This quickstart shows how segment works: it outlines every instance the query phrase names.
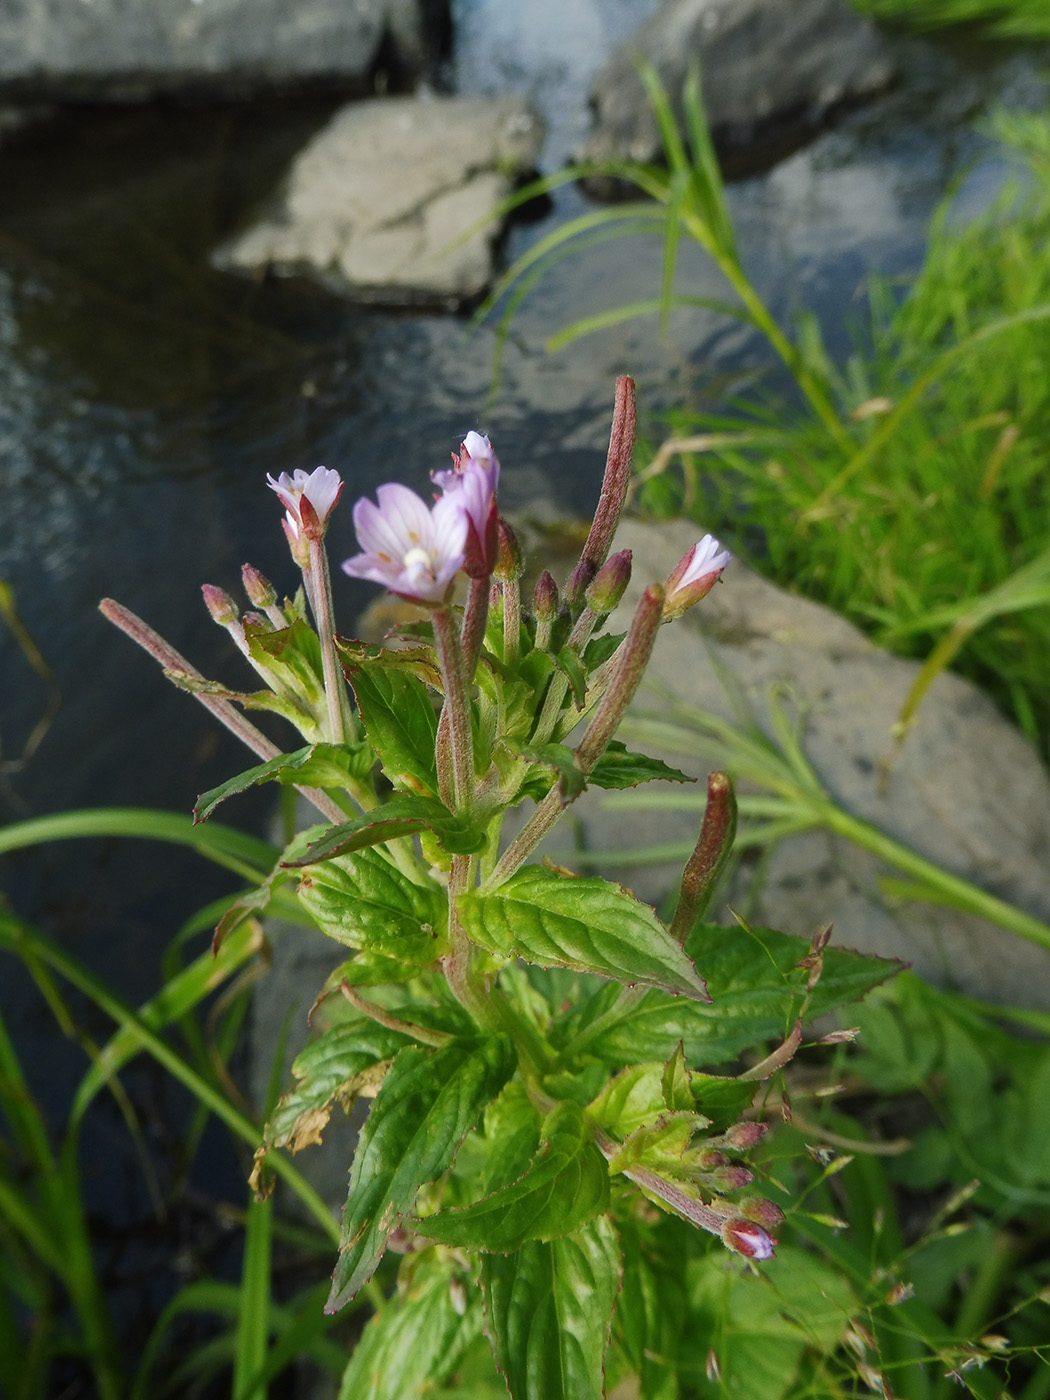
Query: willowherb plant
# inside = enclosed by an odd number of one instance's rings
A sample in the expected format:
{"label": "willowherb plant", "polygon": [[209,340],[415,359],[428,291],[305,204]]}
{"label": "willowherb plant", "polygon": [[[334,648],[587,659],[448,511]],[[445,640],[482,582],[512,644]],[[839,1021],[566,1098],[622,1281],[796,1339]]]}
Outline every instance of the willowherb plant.
{"label": "willowherb plant", "polygon": [[[368,1282],[388,1249],[402,1255],[398,1294],[369,1325],[344,1377],[343,1396],[402,1397],[448,1380],[483,1333],[514,1400],[601,1396],[608,1375],[636,1374],[641,1395],[667,1395],[672,1371],[660,1298],[669,1269],[654,1270],[654,1240],[671,1216],[688,1237],[681,1264],[707,1239],[746,1269],[773,1258],[784,1207],[755,1189],[745,1155],[763,1139],[762,1085],[795,1055],[804,1017],[859,995],[885,975],[888,965],[828,948],[826,929],[809,944],[771,931],[706,926],[702,915],[733,838],[736,810],[730,778],[712,773],[701,830],[669,925],[623,887],[533,858],[560,815],[587,786],[618,788],[684,775],[617,742],[613,735],[642,678],[660,628],[705,596],[731,560],[709,536],[642,595],[625,635],[603,630],[631,578],[630,551],[610,552],[628,483],[634,432],[634,383],[619,380],[607,467],[598,508],[578,562],[561,588],[545,569],[523,606],[521,549],[496,507],[500,467],[488,438],[469,432],[432,505],[398,483],[353,507],[360,551],[342,567],[423,607],[426,618],[381,647],[337,635],[323,538],[342,483],[328,468],[271,478],[304,588],[288,602],[250,565],[243,578],[253,610],[242,615],[223,591],[205,587],[208,607],[267,685],[248,695],[204,679],[138,619],[107,599],[102,609],[255,750],[264,762],[199,798],[194,816],[204,821],[225,797],[267,779],[297,786],[325,820],[293,838],[263,885],[234,902],[215,931],[218,942],[292,881],[305,916],[354,953],[328,977],[321,996],[342,999],[343,1014],[304,1049],[293,1067],[298,1085],[278,1103],[256,1157],[255,1189],[270,1189],[269,1153],[319,1142],[333,1106],[373,1099],[356,1146],[328,1308],[335,1312]],[[279,753],[236,706],[274,710],[298,727],[306,746]],[[535,807],[511,841],[500,841],[506,812],[524,801]],[[469,579],[462,608],[451,600],[458,575]]]}

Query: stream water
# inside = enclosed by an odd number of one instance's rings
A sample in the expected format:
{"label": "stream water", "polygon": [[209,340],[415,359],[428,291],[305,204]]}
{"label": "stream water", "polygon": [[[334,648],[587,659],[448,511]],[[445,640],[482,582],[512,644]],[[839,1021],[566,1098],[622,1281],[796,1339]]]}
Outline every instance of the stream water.
{"label": "stream water", "polygon": [[[324,463],[343,472],[349,501],[391,476],[420,488],[471,426],[491,431],[504,466],[504,503],[513,510],[547,499],[561,511],[586,511],[597,491],[615,374],[635,374],[646,410],[699,393],[708,379],[769,358],[747,334],[702,312],[675,319],[665,340],[649,320],[628,324],[548,357],[542,343],[563,322],[611,303],[655,295],[660,251],[654,242],[611,243],[563,266],[534,289],[517,321],[498,398],[485,410],[494,333],[457,318],[364,311],[302,281],[245,282],[212,270],[208,253],[263,203],[293,153],[333,109],[331,98],[216,107],[69,110],[4,136],[0,145],[0,473],[7,526],[0,534],[0,573],[54,680],[45,684],[10,629],[0,625],[0,814],[5,821],[80,806],[141,803],[187,812],[198,794],[246,764],[248,758],[95,611],[105,594],[135,609],[208,674],[243,680],[232,646],[203,610],[198,585],[207,580],[239,593],[239,565],[250,559],[286,591],[296,583],[265,473]],[[960,200],[969,209],[986,201],[1003,176],[971,122],[993,100],[1027,104],[1042,98],[1034,60],[1004,53],[993,62],[926,45],[903,45],[904,83],[765,174],[733,185],[729,196],[746,267],[781,317],[806,306],[819,314],[832,349],[842,354],[867,271],[906,272],[918,266],[927,218],[951,180],[969,169]],[[181,919],[227,884],[191,858],[130,841],[55,844],[3,860],[0,883],[15,905],[137,999],[157,986],[160,951]],[[545,165],[555,169],[586,128],[586,85],[610,44],[655,7],[655,0],[459,1],[453,79],[463,91],[525,89],[550,123]],[[0,971],[0,1000],[30,1058],[34,1080],[56,1105],[82,1068],[19,970],[6,961]],[[520,226],[508,240],[511,255],[585,204],[568,189],[543,223]],[[719,295],[717,278],[685,249],[682,276],[693,292]],[[373,591],[341,579],[336,604],[345,628]],[[341,510],[328,536],[336,561],[354,550],[349,510]],[[35,752],[23,760],[23,748],[54,692],[62,702]],[[261,825],[269,803],[238,798],[226,819]]]}

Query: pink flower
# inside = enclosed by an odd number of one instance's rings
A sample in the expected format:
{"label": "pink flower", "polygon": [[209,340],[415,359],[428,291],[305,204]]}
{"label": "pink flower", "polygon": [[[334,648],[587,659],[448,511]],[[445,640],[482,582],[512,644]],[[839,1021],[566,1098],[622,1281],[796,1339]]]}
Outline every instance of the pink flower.
{"label": "pink flower", "polygon": [[664,620],[669,621],[679,616],[691,606],[706,596],[733,558],[712,535],[704,535],[683,557],[667,579]]}
{"label": "pink flower", "polygon": [[465,571],[472,577],[487,577],[493,572],[498,548],[498,512],[495,499],[500,470],[500,465],[486,436],[471,430],[466,436],[458,456],[453,454],[454,467],[450,470],[433,473],[433,479],[447,495],[457,495],[461,500],[469,521],[465,565]]}
{"label": "pink flower", "polygon": [[401,484],[389,483],[377,488],[378,505],[367,498],[358,499],[352,514],[362,552],[342,563],[345,573],[385,585],[391,591],[414,601],[444,603],[454,576],[464,565],[469,520],[458,490],[444,496],[431,508],[414,492]]}
{"label": "pink flower", "polygon": [[302,469],[296,469],[293,474],[283,473],[275,480],[268,474],[267,482],[279,496],[286,509],[289,539],[298,538],[300,531],[309,538],[319,539],[324,533],[329,515],[339,498],[343,485],[338,472],[320,465],[311,474]]}
{"label": "pink flower", "polygon": [[761,1225],[741,1219],[732,1219],[723,1224],[721,1232],[723,1241],[728,1248],[749,1258],[763,1260],[773,1258],[775,1241]]}

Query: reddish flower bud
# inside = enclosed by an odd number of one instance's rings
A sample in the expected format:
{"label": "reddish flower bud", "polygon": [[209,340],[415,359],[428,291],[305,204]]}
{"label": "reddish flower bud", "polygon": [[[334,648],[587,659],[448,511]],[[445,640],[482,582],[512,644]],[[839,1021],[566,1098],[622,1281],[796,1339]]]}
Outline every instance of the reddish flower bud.
{"label": "reddish flower bud", "polygon": [[710,535],[706,535],[684,555],[667,580],[664,621],[671,621],[707,595],[731,560],[729,552],[721,549],[718,541]]}
{"label": "reddish flower bud", "polygon": [[771,1230],[776,1228],[784,1222],[784,1213],[780,1206],[767,1199],[755,1196],[741,1200],[738,1204],[737,1208],[741,1216],[757,1223]]}
{"label": "reddish flower bud", "polygon": [[238,620],[238,611],[234,602],[230,595],[220,588],[209,584],[203,584],[202,589],[204,600],[212,617],[219,625],[227,627],[234,623]]}
{"label": "reddish flower bud", "polygon": [[732,1150],[746,1150],[756,1145],[765,1135],[768,1129],[768,1124],[757,1122],[739,1122],[734,1124],[722,1134],[720,1140],[724,1146]]}
{"label": "reddish flower bud", "polygon": [[774,1240],[760,1225],[738,1218],[726,1222],[721,1231],[723,1241],[729,1249],[751,1259],[766,1260],[774,1257]]}
{"label": "reddish flower bud", "polygon": [[534,593],[534,609],[537,620],[543,622],[552,622],[557,614],[559,601],[557,585],[549,571],[545,569],[539,577],[536,583]]}

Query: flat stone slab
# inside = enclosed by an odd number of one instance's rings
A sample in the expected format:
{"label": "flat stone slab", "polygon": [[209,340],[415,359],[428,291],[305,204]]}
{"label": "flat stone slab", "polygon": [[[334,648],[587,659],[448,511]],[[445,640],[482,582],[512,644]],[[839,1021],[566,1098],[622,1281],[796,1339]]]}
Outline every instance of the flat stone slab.
{"label": "flat stone slab", "polygon": [[216,253],[217,265],[231,270],[313,275],[338,291],[372,303],[458,306],[480,296],[492,278],[494,244],[500,229],[492,217],[518,176],[532,169],[543,136],[540,120],[519,99],[416,97],[365,101],[342,108],[296,159],[274,213]]}
{"label": "flat stone slab", "polygon": [[[589,159],[619,158],[647,162],[663,158],[663,147],[657,122],[636,69],[639,56],[654,66],[680,116],[680,94],[692,61],[699,62],[705,109],[716,147],[731,171],[767,165],[818,129],[837,107],[857,102],[888,86],[895,74],[895,62],[877,29],[842,0],[669,0],[635,36],[616,51],[599,75],[590,95],[595,122],[582,154]],[[593,180],[587,183],[593,193],[613,193]]]}
{"label": "flat stone slab", "polygon": [[5,0],[0,6],[0,90],[24,99],[145,100],[162,94],[241,95],[262,89],[320,82],[360,83],[372,69],[385,43],[398,64],[411,71],[420,72],[432,56],[422,0],[191,0]]}

